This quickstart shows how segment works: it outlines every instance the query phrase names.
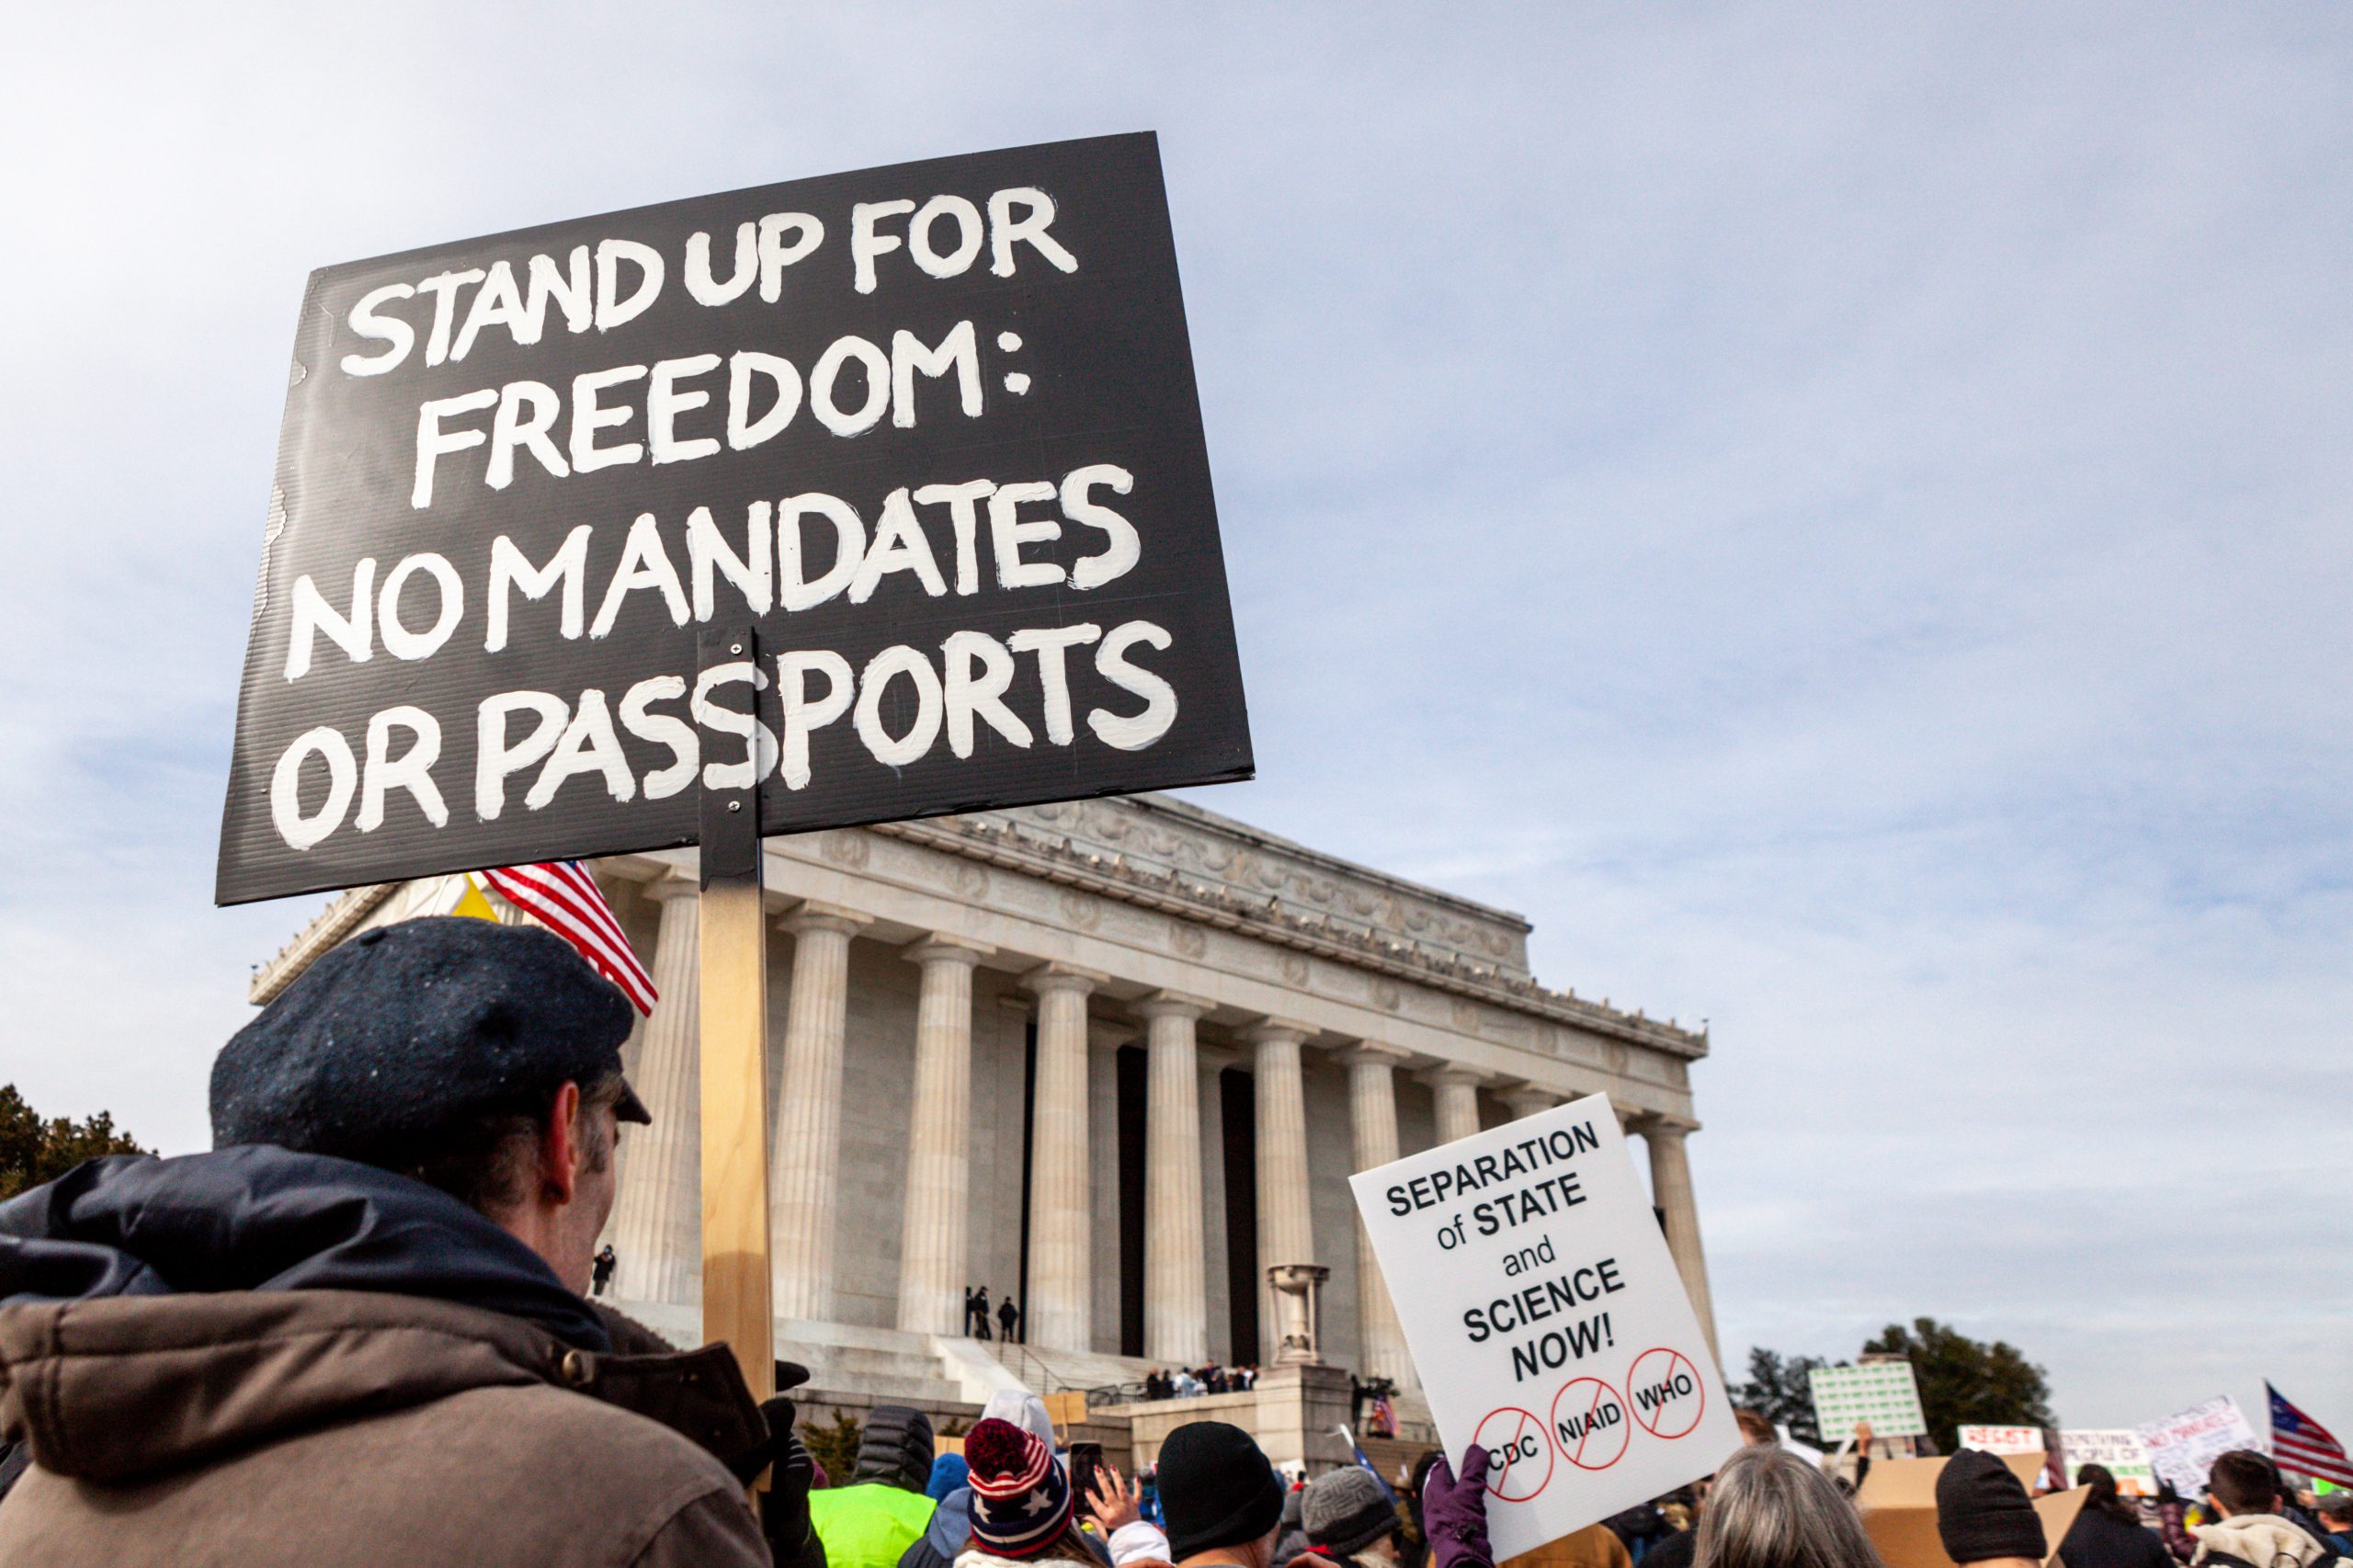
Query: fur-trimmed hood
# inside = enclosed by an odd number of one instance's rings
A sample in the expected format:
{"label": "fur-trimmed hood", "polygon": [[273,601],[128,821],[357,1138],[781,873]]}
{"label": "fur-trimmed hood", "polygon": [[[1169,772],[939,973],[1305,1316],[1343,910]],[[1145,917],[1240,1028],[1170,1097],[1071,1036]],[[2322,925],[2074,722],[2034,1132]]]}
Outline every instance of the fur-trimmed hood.
{"label": "fur-trimmed hood", "polygon": [[2190,1530],[2200,1541],[2192,1563],[2202,1563],[2217,1553],[2225,1553],[2257,1568],[2304,1568],[2329,1552],[2327,1547],[2283,1517],[2266,1515],[2239,1515],[2214,1524],[2192,1526]]}

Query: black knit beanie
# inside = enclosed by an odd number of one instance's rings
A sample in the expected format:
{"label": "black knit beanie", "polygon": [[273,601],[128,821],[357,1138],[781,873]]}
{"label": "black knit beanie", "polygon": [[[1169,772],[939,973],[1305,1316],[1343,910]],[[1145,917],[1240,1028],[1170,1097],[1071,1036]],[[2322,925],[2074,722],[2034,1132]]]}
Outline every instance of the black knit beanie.
{"label": "black knit beanie", "polygon": [[1179,1562],[1202,1551],[1256,1540],[1272,1531],[1280,1518],[1286,1489],[1250,1435],[1227,1423],[1202,1420],[1179,1426],[1165,1439],[1158,1457],[1158,1494],[1165,1517],[1172,1560]]}
{"label": "black knit beanie", "polygon": [[1959,1565],[1997,1558],[2022,1558],[2040,1562],[2050,1552],[2042,1525],[2020,1480],[1998,1456],[1965,1448],[1949,1459],[1939,1472],[1936,1487],[1938,1531],[1945,1552]]}

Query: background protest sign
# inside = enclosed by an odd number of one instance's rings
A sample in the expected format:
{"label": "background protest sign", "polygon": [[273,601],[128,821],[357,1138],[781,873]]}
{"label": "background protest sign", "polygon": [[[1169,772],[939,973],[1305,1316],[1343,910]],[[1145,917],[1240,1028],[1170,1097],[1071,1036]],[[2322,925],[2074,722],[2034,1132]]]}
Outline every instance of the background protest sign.
{"label": "background protest sign", "polygon": [[[300,321],[240,703],[215,893],[228,903],[443,871],[694,842],[698,790],[758,787],[760,828],[771,833],[1249,777],[1253,759],[1156,140],[1143,133],[937,160],[649,207],[324,269],[312,277]],[[755,658],[698,669],[699,632],[749,627]]]}
{"label": "background protest sign", "polygon": [[2067,1485],[2057,1456],[2058,1434],[2046,1428],[2012,1426],[1962,1425],[1957,1430],[1959,1447],[2004,1456],[2032,1455],[2044,1462],[2040,1468],[2040,1483],[2062,1489]]}
{"label": "background protest sign", "polygon": [[1984,1426],[1961,1426],[1957,1429],[1960,1447],[1997,1454],[2047,1452],[2050,1445],[2045,1430],[2039,1427]]}
{"label": "background protest sign", "polygon": [[[1936,1489],[1948,1457],[1879,1460],[1871,1464],[1854,1498],[1865,1528],[1886,1568],[1958,1568],[1954,1559],[1945,1551],[1938,1525]],[[2058,1564],[2057,1546],[2064,1540],[2088,1497],[2086,1489],[2076,1488],[2035,1496],[2031,1503],[2043,1528],[2048,1563]],[[2043,1477],[2042,1451],[2004,1454],[2003,1462],[2030,1492]]]}
{"label": "background protest sign", "polygon": [[2097,1463],[2109,1470],[2117,1481],[2120,1492],[2129,1495],[2154,1497],[2157,1486],[2148,1450],[2138,1433],[2130,1429],[2073,1429],[2061,1432],[2061,1452],[2070,1485],[2079,1483],[2078,1472],[2083,1465]]}
{"label": "background protest sign", "polygon": [[2268,1451],[2234,1400],[2226,1394],[2135,1428],[2146,1450],[2154,1475],[2159,1482],[2170,1482],[2182,1495],[2192,1498],[2203,1490],[2212,1460],[2234,1448]]}
{"label": "background protest sign", "polygon": [[1474,1440],[1496,1456],[1489,1479],[1489,1528],[1498,1562],[1711,1472],[1741,1440],[1721,1380],[1606,1096],[1594,1096],[1352,1176],[1351,1185],[1446,1449],[1457,1460]]}
{"label": "background protest sign", "polygon": [[1809,1376],[1818,1430],[1833,1447],[1851,1437],[1858,1422],[1869,1422],[1876,1437],[1925,1436],[1927,1428],[1912,1366],[1901,1359],[1813,1369]]}

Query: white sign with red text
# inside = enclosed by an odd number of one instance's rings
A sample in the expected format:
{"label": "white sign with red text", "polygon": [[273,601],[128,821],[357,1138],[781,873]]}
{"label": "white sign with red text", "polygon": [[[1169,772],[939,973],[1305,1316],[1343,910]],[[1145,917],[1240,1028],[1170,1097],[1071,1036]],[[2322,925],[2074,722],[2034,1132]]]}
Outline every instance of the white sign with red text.
{"label": "white sign with red text", "polygon": [[2194,1497],[2203,1491],[2211,1461],[2222,1452],[2241,1449],[2268,1451],[2265,1442],[2259,1438],[2233,1398],[2223,1395],[2137,1428],[2156,1480],[2171,1483],[2184,1497]]}
{"label": "white sign with red text", "polygon": [[2045,1430],[2040,1427],[1963,1425],[1957,1429],[1961,1447],[1995,1454],[2046,1452],[2050,1445]]}
{"label": "white sign with red text", "polygon": [[1711,1472],[1741,1442],[1723,1385],[1607,1096],[1595,1096],[1354,1176],[1351,1185],[1445,1448],[1456,1463],[1474,1441],[1494,1455],[1488,1480],[1489,1534],[1498,1562]]}

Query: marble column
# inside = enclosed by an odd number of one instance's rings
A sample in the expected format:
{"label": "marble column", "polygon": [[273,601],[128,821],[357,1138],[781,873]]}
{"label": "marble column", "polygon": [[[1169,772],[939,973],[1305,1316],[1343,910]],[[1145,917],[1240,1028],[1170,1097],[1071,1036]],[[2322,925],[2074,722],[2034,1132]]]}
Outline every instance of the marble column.
{"label": "marble column", "polygon": [[1313,1031],[1311,1026],[1270,1017],[1246,1033],[1254,1051],[1253,1065],[1259,1256],[1260,1316],[1263,1350],[1278,1322],[1278,1304],[1266,1271],[1276,1265],[1315,1264],[1303,1099],[1302,1044]]}
{"label": "marble column", "polygon": [[1026,1338],[1041,1349],[1091,1350],[1093,1255],[1090,1231],[1087,997],[1106,977],[1055,962],[1030,972],[1023,983],[1038,995],[1037,1068],[1032,1114],[1029,1300],[1021,1303]]}
{"label": "marble column", "polygon": [[1650,1154],[1654,1201],[1664,1213],[1666,1242],[1711,1351],[1716,1351],[1716,1331],[1685,1143],[1688,1133],[1697,1130],[1696,1122],[1657,1114],[1641,1123]]}
{"label": "marble column", "polygon": [[1500,1096],[1514,1119],[1523,1119],[1563,1103],[1559,1095],[1532,1084],[1529,1084],[1502,1092]]}
{"label": "marble column", "polygon": [[1436,1138],[1440,1144],[1475,1135],[1481,1129],[1476,1089],[1489,1075],[1479,1069],[1449,1064],[1438,1067],[1421,1074],[1421,1080],[1434,1090],[1436,1111]]}
{"label": "marble column", "polygon": [[905,949],[904,957],[920,967],[914,1084],[901,1255],[898,1327],[910,1333],[963,1335],[962,1293],[967,1284],[973,967],[994,949],[947,936],[934,935]]}
{"label": "marble column", "polygon": [[1089,1230],[1090,1241],[1090,1324],[1086,1344],[1114,1351],[1123,1343],[1123,1283],[1131,1270],[1142,1270],[1142,1250],[1129,1257],[1121,1224],[1122,1174],[1120,1143],[1119,1051],[1141,1040],[1140,1030],[1127,1022],[1090,1017],[1088,1023]]}
{"label": "marble column", "polygon": [[1205,1224],[1197,1021],[1209,1009],[1206,1002],[1162,990],[1146,996],[1135,1010],[1147,1023],[1145,1225],[1143,1356],[1165,1364],[1198,1367],[1209,1360]]}
{"label": "marble column", "polygon": [[652,1125],[625,1127],[620,1144],[615,1210],[609,1230],[617,1261],[613,1291],[620,1300],[687,1304],[700,1301],[700,1235],[698,883],[692,876],[672,874],[644,890],[661,907],[652,976],[659,1000],[644,1023],[631,1085],[653,1116]]}
{"label": "marble column", "polygon": [[807,902],[778,923],[796,940],[772,1127],[771,1208],[774,1312],[780,1317],[829,1321],[833,1314],[833,1260],[839,1167],[839,1116],[847,1015],[848,952],[851,935],[870,918],[836,906]]}
{"label": "marble column", "polygon": [[[1394,1077],[1395,1067],[1409,1059],[1408,1052],[1366,1041],[1339,1053],[1348,1067],[1355,1171],[1360,1172],[1394,1161],[1399,1153]],[[1402,1389],[1415,1386],[1414,1369],[1387,1286],[1360,1217],[1357,1223],[1359,1367],[1364,1377],[1387,1377]]]}

